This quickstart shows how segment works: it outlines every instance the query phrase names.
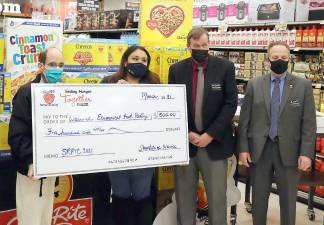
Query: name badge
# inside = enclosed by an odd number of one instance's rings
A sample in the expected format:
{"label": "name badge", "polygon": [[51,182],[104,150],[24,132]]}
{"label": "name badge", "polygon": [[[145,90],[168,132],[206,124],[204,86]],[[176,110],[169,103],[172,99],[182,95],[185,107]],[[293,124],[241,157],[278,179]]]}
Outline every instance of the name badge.
{"label": "name badge", "polygon": [[222,91],[222,85],[218,83],[214,84],[211,84],[211,87],[213,91]]}
{"label": "name badge", "polygon": [[300,106],[300,104],[299,100],[291,100],[290,103],[292,106]]}

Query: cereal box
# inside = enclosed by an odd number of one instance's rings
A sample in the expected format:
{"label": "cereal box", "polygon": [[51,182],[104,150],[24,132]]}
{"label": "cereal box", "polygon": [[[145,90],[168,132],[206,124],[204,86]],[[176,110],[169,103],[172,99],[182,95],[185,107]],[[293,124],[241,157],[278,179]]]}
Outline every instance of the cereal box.
{"label": "cereal box", "polygon": [[11,78],[10,73],[0,73],[0,113],[4,113],[2,112],[9,113],[10,111],[11,105],[10,100],[11,102]]}
{"label": "cereal box", "polygon": [[39,53],[47,48],[47,47],[54,46],[61,50],[63,38],[63,25],[61,21],[41,20],[27,19],[9,18],[5,21],[4,29],[6,52],[6,56],[5,71],[11,73],[12,85],[12,96],[14,95],[20,86],[35,77],[34,71],[38,70],[39,57]]}
{"label": "cereal box", "polygon": [[9,114],[0,114],[0,152],[5,151],[10,149],[10,148],[7,141],[8,139],[9,124],[10,116]]}
{"label": "cereal box", "polygon": [[161,83],[168,83],[168,79],[169,67],[173,64],[178,62],[186,58],[190,57],[190,53],[187,49],[183,48],[164,48],[163,52],[161,55],[161,66],[160,79]]}
{"label": "cereal box", "polygon": [[110,74],[102,73],[83,72],[69,72],[71,73],[65,72],[62,79],[63,81],[63,83],[67,83],[84,84],[97,84],[101,82],[101,81],[104,77],[109,75]]}
{"label": "cereal box", "polygon": [[150,67],[149,66],[150,71],[151,71],[157,74],[158,75],[160,75],[161,63],[160,64],[161,54],[161,48],[157,47],[145,47],[146,49],[149,53],[151,58]]}
{"label": "cereal box", "polygon": [[64,63],[65,61],[64,72],[81,72],[104,73],[112,73],[118,70],[122,55],[128,46],[124,41],[119,40],[97,39],[84,39],[76,38],[64,43],[63,49]]}

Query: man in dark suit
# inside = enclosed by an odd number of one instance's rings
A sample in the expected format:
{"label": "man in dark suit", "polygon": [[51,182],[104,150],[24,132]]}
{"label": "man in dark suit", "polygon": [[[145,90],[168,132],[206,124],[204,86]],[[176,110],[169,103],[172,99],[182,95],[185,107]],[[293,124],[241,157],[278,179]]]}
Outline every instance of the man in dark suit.
{"label": "man in dark suit", "polygon": [[42,178],[38,179],[34,177],[33,164],[32,110],[32,102],[31,83],[56,83],[61,82],[64,64],[62,52],[55,47],[50,47],[39,54],[39,61],[37,75],[34,80],[20,87],[13,100],[13,109],[9,125],[8,142],[11,148],[13,160],[17,168],[16,189],[16,197],[17,219],[19,225],[51,225],[52,221],[55,181],[55,177]]}
{"label": "man in dark suit", "polygon": [[239,141],[240,161],[247,167],[251,166],[252,180],[252,212],[254,225],[265,225],[266,223],[269,196],[273,177],[275,177],[276,182],[280,199],[280,211],[281,225],[295,225],[296,209],[297,185],[299,178],[299,173],[298,168],[301,170],[307,170],[311,165],[311,159],[314,154],[314,147],[316,132],[316,120],[314,100],[311,82],[305,79],[294,76],[287,72],[290,54],[289,46],[283,43],[277,42],[269,45],[268,52],[272,73],[252,79],[248,83],[244,101],[241,109],[239,131]]}
{"label": "man in dark suit", "polygon": [[179,166],[175,166],[176,197],[177,205],[177,217],[178,225],[196,225],[196,209],[198,174],[199,170],[202,175],[206,189],[208,201],[209,224],[214,225],[227,225],[227,208],[226,199],[227,177],[227,158],[233,154],[234,148],[234,143],[231,122],[237,107],[237,92],[235,78],[235,71],[233,63],[224,59],[208,55],[208,45],[209,37],[207,31],[201,28],[193,28],[189,33],[187,39],[187,43],[193,57],[183,60],[171,66],[169,72],[169,84],[185,84],[187,92],[188,121],[190,150],[190,158],[189,165]]}

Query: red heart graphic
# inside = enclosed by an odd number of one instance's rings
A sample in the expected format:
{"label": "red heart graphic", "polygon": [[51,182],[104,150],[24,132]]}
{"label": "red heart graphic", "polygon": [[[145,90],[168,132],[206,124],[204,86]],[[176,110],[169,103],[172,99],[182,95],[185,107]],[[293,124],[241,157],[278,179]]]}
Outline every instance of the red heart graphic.
{"label": "red heart graphic", "polygon": [[47,93],[43,95],[43,98],[46,103],[49,104],[53,103],[54,99],[55,99],[55,95],[51,93]]}
{"label": "red heart graphic", "polygon": [[158,22],[153,20],[150,20],[146,21],[146,24],[149,29],[154,30],[156,27],[157,29],[158,23]]}
{"label": "red heart graphic", "polygon": [[176,6],[167,7],[160,5],[154,7],[151,11],[150,16],[151,21],[156,21],[157,23],[157,28],[161,34],[167,38],[171,36],[180,26],[183,22],[185,18],[184,12],[183,11],[180,7]]}

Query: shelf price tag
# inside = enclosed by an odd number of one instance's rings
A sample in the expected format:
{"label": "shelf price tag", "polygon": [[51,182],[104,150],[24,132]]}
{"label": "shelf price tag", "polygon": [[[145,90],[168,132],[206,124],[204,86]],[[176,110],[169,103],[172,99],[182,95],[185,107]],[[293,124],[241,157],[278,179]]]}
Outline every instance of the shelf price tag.
{"label": "shelf price tag", "polygon": [[321,89],[321,86],[323,85],[319,84],[315,84],[315,88],[317,89]]}
{"label": "shelf price tag", "polygon": [[292,50],[297,52],[301,50],[299,49],[301,48],[297,47]]}
{"label": "shelf price tag", "polygon": [[278,31],[286,31],[287,29],[287,23],[277,23],[275,26],[275,30]]}
{"label": "shelf price tag", "polygon": [[218,32],[222,33],[226,33],[228,29],[228,24],[223,23],[225,24],[220,24],[218,27]]}

